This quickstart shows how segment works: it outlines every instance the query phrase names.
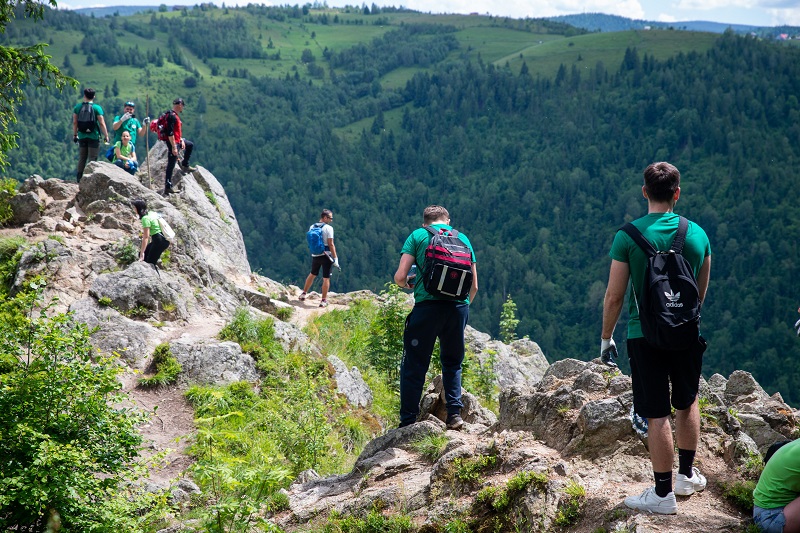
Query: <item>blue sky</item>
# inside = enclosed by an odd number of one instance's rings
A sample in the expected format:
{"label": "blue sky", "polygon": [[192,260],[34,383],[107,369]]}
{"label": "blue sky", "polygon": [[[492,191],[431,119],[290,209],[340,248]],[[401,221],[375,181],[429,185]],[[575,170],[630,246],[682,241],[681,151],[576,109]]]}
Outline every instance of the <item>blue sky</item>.
{"label": "blue sky", "polygon": [[[543,17],[588,12],[599,12],[639,19],[673,22],[695,20],[705,20],[733,24],[746,24],[762,26],[789,25],[800,25],[800,0],[468,0],[405,0],[401,1],[389,0],[328,0],[327,4],[331,6],[372,4],[402,6],[421,11],[439,13],[467,13],[474,12],[521,18],[528,17]],[[201,0],[137,0],[115,1],[89,0],[58,0],[59,7],[68,9],[120,5],[195,5]],[[276,1],[256,0],[260,3],[281,5],[306,3],[298,0],[282,0]],[[251,3],[243,0],[227,1],[229,6]],[[222,0],[214,0],[215,4],[222,5]]]}

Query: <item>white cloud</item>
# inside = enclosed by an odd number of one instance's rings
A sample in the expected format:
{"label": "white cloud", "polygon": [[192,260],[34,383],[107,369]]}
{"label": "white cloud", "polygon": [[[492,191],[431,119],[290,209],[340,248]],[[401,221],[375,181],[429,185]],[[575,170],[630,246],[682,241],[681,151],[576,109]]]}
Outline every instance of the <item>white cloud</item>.
{"label": "white cloud", "polygon": [[656,21],[668,23],[677,22],[677,18],[674,16],[668,14],[662,13],[661,13],[656,17]]}
{"label": "white cloud", "polygon": [[691,10],[708,11],[717,9],[737,7],[750,9],[751,8],[758,8],[758,2],[754,0],[680,0],[675,7],[679,10]]}
{"label": "white cloud", "polygon": [[793,8],[789,9],[766,9],[767,13],[771,16],[773,25],[783,25],[800,26],[800,8]]}

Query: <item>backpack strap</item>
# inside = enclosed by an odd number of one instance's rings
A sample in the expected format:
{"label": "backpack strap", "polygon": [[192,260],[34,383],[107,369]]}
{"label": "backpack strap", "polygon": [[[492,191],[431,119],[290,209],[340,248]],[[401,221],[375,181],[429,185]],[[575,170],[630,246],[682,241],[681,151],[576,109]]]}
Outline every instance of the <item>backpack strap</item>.
{"label": "backpack strap", "polygon": [[649,257],[656,255],[657,251],[653,246],[632,223],[627,223],[620,228],[620,229],[629,235],[632,239],[645,253]]}
{"label": "backpack strap", "polygon": [[[451,236],[457,237],[460,233],[458,231],[452,228],[448,230],[443,230],[448,232]],[[431,228],[431,226],[422,226],[432,235],[437,235],[438,233],[437,231]]]}
{"label": "backpack strap", "polygon": [[684,246],[687,234],[688,228],[688,219],[680,215],[678,229],[673,241],[671,248],[671,250],[678,254],[681,254]]}
{"label": "backpack strap", "polygon": [[[657,250],[653,246],[632,223],[627,223],[619,229],[625,231],[644,252],[650,257],[656,254]],[[680,255],[684,246],[688,229],[688,219],[680,215],[677,231],[672,243],[670,250]]]}

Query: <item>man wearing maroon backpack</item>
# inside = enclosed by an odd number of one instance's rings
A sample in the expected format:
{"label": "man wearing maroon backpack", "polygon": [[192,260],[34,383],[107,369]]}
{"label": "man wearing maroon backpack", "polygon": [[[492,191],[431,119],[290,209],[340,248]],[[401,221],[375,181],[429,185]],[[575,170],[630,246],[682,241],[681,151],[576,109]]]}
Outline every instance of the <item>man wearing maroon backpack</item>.
{"label": "man wearing maroon backpack", "polygon": [[[461,384],[462,364],[465,354],[464,333],[469,313],[469,303],[473,301],[478,289],[475,255],[468,238],[451,227],[448,211],[443,206],[431,205],[423,211],[423,226],[412,232],[403,245],[399,265],[393,279],[400,287],[414,288],[415,304],[407,318],[404,334],[404,352],[400,372],[400,428],[415,423],[420,411],[419,405],[428,368],[436,339],[440,340],[440,355],[443,383],[448,414],[446,424],[448,429],[460,429],[463,424],[461,417]],[[425,263],[427,247],[432,237],[429,229],[439,232],[443,230],[453,233],[465,245],[471,260],[471,282],[468,295],[462,299],[445,298],[432,294],[425,288],[425,284],[417,281],[422,275],[409,278],[409,273],[415,264],[420,271]]]}
{"label": "man wearing maroon backpack", "polygon": [[179,115],[185,108],[185,103],[182,98],[178,98],[173,101],[173,109],[167,113],[166,122],[164,128],[163,135],[166,139],[168,160],[166,170],[164,196],[175,192],[172,187],[172,175],[179,156],[179,149],[184,149],[184,155],[181,164],[181,170],[185,173],[189,173],[197,169],[189,166],[189,161],[193,148],[193,143],[187,139],[183,138],[181,129],[182,125]]}

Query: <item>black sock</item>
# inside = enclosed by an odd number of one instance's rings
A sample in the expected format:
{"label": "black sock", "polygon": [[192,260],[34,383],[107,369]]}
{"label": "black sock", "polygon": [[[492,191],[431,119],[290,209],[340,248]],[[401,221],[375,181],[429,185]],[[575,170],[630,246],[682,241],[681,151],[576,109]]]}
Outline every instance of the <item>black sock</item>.
{"label": "black sock", "polygon": [[656,494],[660,497],[664,497],[668,495],[672,490],[672,471],[664,472],[654,472],[655,486],[655,490]]}
{"label": "black sock", "polygon": [[679,448],[678,450],[679,466],[678,473],[684,475],[688,477],[692,477],[693,473],[692,468],[696,452],[695,450],[685,450]]}

